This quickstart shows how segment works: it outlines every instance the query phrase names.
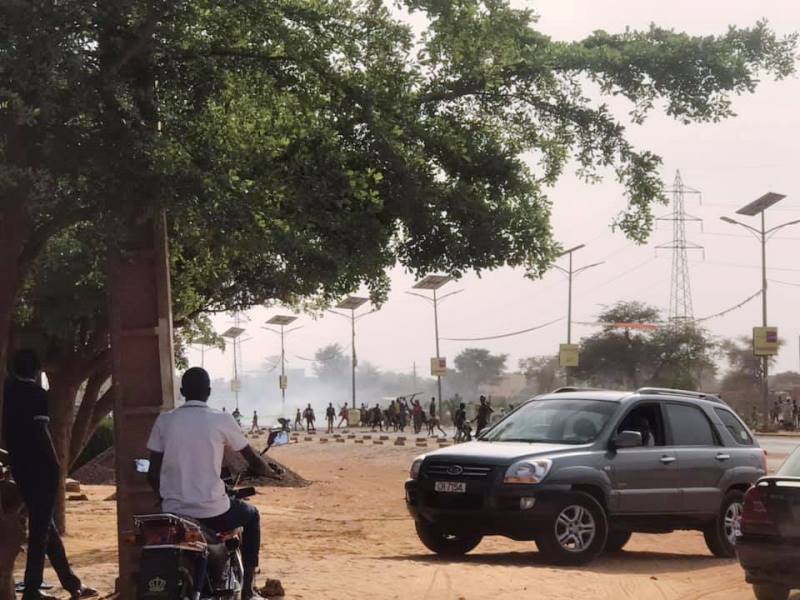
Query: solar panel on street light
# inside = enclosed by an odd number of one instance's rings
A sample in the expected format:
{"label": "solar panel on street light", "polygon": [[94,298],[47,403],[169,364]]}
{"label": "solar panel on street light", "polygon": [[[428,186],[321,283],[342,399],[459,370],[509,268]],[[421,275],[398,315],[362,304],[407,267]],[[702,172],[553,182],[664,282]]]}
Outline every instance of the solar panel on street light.
{"label": "solar panel on street light", "polygon": [[585,247],[585,244],[580,244],[578,245],[573,247],[566,250],[565,250],[558,255],[560,257],[569,254]]}
{"label": "solar panel on street light", "polygon": [[233,326],[231,327],[221,334],[222,337],[234,339],[238,338],[242,334],[244,333],[244,329],[240,327]]}
{"label": "solar panel on street light", "polygon": [[750,216],[756,215],[764,211],[786,197],[785,195],[771,192],[768,192],[759,198],[736,211],[739,214]]}
{"label": "solar panel on street light", "polygon": [[437,290],[450,281],[452,277],[448,275],[428,275],[412,286],[415,289]]}
{"label": "solar panel on street light", "polygon": [[336,308],[350,310],[354,310],[360,307],[364,304],[368,302],[368,298],[359,297],[355,296],[350,296],[335,306]]}
{"label": "solar panel on street light", "polygon": [[298,318],[294,316],[282,315],[275,315],[265,323],[270,324],[284,326],[288,325]]}

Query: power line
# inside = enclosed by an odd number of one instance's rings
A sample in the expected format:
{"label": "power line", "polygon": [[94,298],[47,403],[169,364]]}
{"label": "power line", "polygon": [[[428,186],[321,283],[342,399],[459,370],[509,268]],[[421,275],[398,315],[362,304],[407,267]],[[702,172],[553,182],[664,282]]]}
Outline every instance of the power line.
{"label": "power line", "polygon": [[522,330],[491,336],[471,338],[452,338],[442,337],[441,339],[445,341],[481,341],[499,339],[519,335],[541,329],[559,322],[565,320],[565,317],[561,317],[551,321],[538,325]]}
{"label": "power line", "polygon": [[775,283],[790,286],[796,287],[800,287],[800,282],[789,282],[777,280],[769,279],[768,281],[772,283]]}

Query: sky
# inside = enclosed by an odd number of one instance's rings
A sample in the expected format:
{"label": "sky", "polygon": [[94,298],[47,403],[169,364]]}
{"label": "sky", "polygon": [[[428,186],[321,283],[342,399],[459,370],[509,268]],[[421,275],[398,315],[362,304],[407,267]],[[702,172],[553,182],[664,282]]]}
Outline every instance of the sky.
{"label": "sky", "polygon": [[[685,184],[703,193],[686,197],[686,210],[703,221],[687,224],[687,238],[705,249],[689,253],[694,317],[711,316],[736,305],[761,289],[760,244],[747,231],[719,220],[769,190],[788,196],[768,213],[768,227],[800,218],[800,182],[796,170],[800,164],[800,82],[797,77],[779,82],[765,81],[754,94],[733,99],[737,116],[717,124],[685,125],[654,111],[642,126],[628,125],[628,137],[638,148],[652,150],[663,158],[662,176],[669,188],[678,169]],[[671,252],[655,248],[672,238],[671,222],[660,222],[647,245],[638,246],[610,228],[614,217],[626,206],[621,187],[610,176],[598,184],[586,184],[568,170],[549,194],[555,238],[565,246],[587,245],[575,254],[575,266],[605,261],[575,278],[573,315],[576,322],[593,322],[602,309],[620,300],[641,300],[667,311],[670,292]],[[469,342],[441,341],[441,354],[450,360],[465,347],[482,347],[509,355],[508,368],[515,369],[520,358],[557,353],[559,343],[566,341],[567,281],[556,269],[537,282],[525,278],[522,271],[506,268],[449,283],[440,293],[463,290],[440,304],[440,337],[488,337],[563,319],[527,334],[495,340]],[[700,35],[724,33],[729,25],[748,26],[765,17],[779,34],[800,26],[800,3],[795,0],[605,0],[540,0],[514,3],[532,8],[541,16],[537,28],[555,39],[575,40],[601,28],[611,32],[649,27],[650,22]],[[435,356],[433,309],[427,301],[407,294],[415,282],[412,276],[397,268],[391,272],[393,288],[387,304],[357,322],[356,341],[358,358],[386,370],[411,372],[415,364],[420,374],[428,374],[430,357]],[[777,360],[777,370],[800,370],[800,260],[800,227],[785,227],[770,241],[767,252],[769,321],[786,341]],[[311,368],[307,359],[320,347],[334,342],[350,348],[350,322],[332,314],[316,320],[302,314],[295,326],[303,326],[286,337],[287,368]],[[272,314],[291,314],[280,308],[249,310],[242,355],[244,371],[262,369],[266,359],[280,353],[280,337],[261,328]],[[703,323],[717,337],[749,336],[753,326],[761,323],[760,297],[738,309]],[[214,377],[231,377],[232,353],[207,352],[203,361]],[[573,324],[573,341],[597,331],[589,325]],[[214,320],[220,331],[229,325],[230,317],[221,315]],[[658,215],[668,216],[670,207],[655,207]],[[190,351],[190,361],[199,364],[199,352]],[[757,217],[740,217],[749,222]]]}

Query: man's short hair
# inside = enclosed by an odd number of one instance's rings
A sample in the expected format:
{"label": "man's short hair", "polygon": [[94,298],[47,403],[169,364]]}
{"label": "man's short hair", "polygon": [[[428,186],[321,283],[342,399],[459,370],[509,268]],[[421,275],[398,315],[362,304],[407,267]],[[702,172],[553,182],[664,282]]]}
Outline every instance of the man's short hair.
{"label": "man's short hair", "polygon": [[181,382],[181,392],[186,400],[192,400],[207,401],[211,391],[209,374],[205,369],[198,367],[191,367],[183,375]]}
{"label": "man's short hair", "polygon": [[12,364],[12,370],[15,375],[22,378],[31,379],[35,378],[41,370],[41,363],[37,354],[33,349],[19,349],[15,355]]}

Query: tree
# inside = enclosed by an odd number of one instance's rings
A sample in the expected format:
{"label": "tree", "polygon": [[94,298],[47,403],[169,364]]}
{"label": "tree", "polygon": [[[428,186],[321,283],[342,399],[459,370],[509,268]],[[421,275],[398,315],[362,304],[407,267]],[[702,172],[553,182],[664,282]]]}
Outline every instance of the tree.
{"label": "tree", "polygon": [[[736,391],[745,392],[757,397],[760,393],[762,365],[762,358],[753,354],[752,339],[745,337],[741,337],[735,340],[731,339],[725,340],[720,344],[722,353],[726,360],[728,368],[723,375],[720,384],[720,390],[725,391]],[[775,357],[769,357],[770,366],[775,364]]]}
{"label": "tree", "polygon": [[345,355],[343,348],[337,343],[320,348],[315,354],[315,361],[312,368],[315,375],[320,381],[329,384],[342,384],[349,376],[351,372],[351,361],[349,357]]}
{"label": "tree", "polygon": [[601,387],[633,389],[646,385],[690,389],[697,389],[704,374],[713,374],[716,370],[715,358],[716,346],[706,331],[694,324],[668,325],[663,322],[658,309],[638,302],[620,302],[600,314],[598,319],[603,325],[603,330],[580,341],[580,364],[575,370],[576,377]]}
{"label": "tree", "polygon": [[460,379],[460,387],[465,393],[474,394],[480,385],[496,383],[503,374],[508,354],[492,355],[488,350],[477,348],[466,348],[455,357],[454,362],[457,370],[455,375]]}
{"label": "tree", "polygon": [[519,360],[519,368],[525,375],[529,385],[535,385],[535,394],[541,394],[550,392],[558,387],[557,383],[560,369],[558,356],[537,356]]}
{"label": "tree", "polygon": [[[13,2],[0,5],[0,135],[3,139],[0,220],[0,290],[0,364],[4,364],[10,314],[33,261],[53,234],[83,220],[105,218],[110,231],[154,203],[189,214],[207,243],[188,250],[214,264],[221,237],[259,246],[247,265],[251,284],[227,295],[228,274],[212,268],[204,272],[221,297],[244,306],[262,296],[321,295],[326,301],[366,282],[376,299],[386,296],[385,268],[399,262],[418,274],[438,270],[456,274],[510,264],[538,276],[556,255],[545,192],[574,158],[583,176],[594,177],[596,167],[612,166],[628,191],[629,209],[616,222],[630,237],[643,240],[652,225],[651,203],[663,198],[656,155],[634,149],[604,104],[593,105],[580,90],[583,78],[597,82],[604,93],[628,97],[637,122],[661,99],[671,115],[683,121],[711,121],[731,116],[730,95],[753,91],[762,72],[781,78],[794,71],[795,36],[779,39],[762,23],[718,36],[694,37],[657,28],[617,35],[598,32],[579,42],[563,44],[536,32],[533,13],[510,8],[506,2],[406,0],[407,8],[427,15],[428,28],[419,39],[378,0],[315,3],[254,1],[221,5],[205,0],[95,3],[69,0],[48,4]],[[542,157],[536,172],[527,169],[519,157],[528,152]]]}

